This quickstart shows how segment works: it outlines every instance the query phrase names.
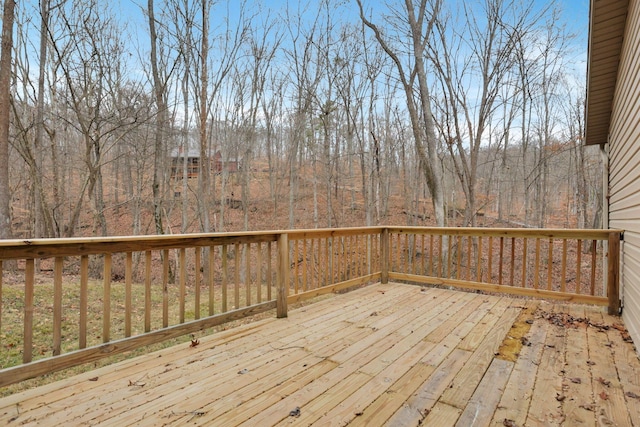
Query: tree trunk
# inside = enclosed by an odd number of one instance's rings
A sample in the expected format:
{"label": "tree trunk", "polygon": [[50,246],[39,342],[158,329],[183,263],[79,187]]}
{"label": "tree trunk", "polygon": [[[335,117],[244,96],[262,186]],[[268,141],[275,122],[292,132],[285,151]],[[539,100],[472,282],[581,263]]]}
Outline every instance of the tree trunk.
{"label": "tree trunk", "polygon": [[10,203],[11,205],[11,194],[9,182],[9,134],[10,120],[11,78],[12,74],[11,70],[13,42],[13,28],[15,4],[15,0],[5,0],[4,7],[2,25],[2,36],[0,52],[0,239],[8,239],[12,237]]}
{"label": "tree trunk", "polygon": [[150,54],[155,100],[157,109],[156,130],[154,146],[153,179],[152,185],[153,203],[153,214],[156,234],[164,234],[164,228],[162,220],[162,196],[161,192],[162,170],[166,153],[164,151],[164,136],[166,123],[167,109],[165,99],[165,88],[160,78],[158,67],[157,48],[158,39],[155,25],[154,4],[154,0],[148,0],[148,18],[149,22],[151,50]]}

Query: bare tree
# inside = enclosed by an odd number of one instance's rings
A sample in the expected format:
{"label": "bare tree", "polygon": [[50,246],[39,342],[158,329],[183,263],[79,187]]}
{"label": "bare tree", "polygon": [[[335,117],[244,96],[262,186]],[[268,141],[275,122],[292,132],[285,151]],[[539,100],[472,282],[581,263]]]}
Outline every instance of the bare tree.
{"label": "bare tree", "polygon": [[12,238],[10,205],[11,203],[11,195],[9,183],[9,129],[10,125],[11,71],[11,67],[13,43],[13,28],[16,0],[5,0],[3,9],[2,36],[0,54],[0,166],[0,200],[0,239]]}
{"label": "bare tree", "polygon": [[423,173],[430,192],[437,225],[442,227],[445,223],[444,202],[444,197],[442,189],[442,174],[440,161],[438,156],[436,131],[431,108],[430,91],[427,79],[427,66],[424,56],[433,27],[437,20],[442,0],[421,0],[416,8],[412,0],[405,0],[402,15],[406,17],[407,29],[400,29],[409,33],[411,45],[410,50],[411,54],[409,64],[404,63],[400,56],[401,49],[395,49],[378,26],[366,18],[361,0],[357,0],[360,12],[360,17],[364,24],[372,30],[377,40],[395,65],[405,94],[415,146]]}
{"label": "bare tree", "polygon": [[[464,223],[474,226],[477,210],[477,194],[478,163],[481,149],[488,141],[487,129],[494,120],[501,100],[501,89],[505,84],[513,63],[514,34],[526,32],[537,18],[531,16],[532,4],[521,6],[518,1],[490,0],[479,6],[463,3],[461,12],[454,11],[435,21],[433,42],[428,47],[429,57],[437,70],[439,91],[442,101],[438,104],[442,112],[439,116],[443,119],[439,124],[439,130],[446,143],[456,175],[459,180],[466,199]],[[461,23],[455,22],[454,16],[459,16]],[[485,15],[479,17],[479,8]],[[461,28],[453,32],[451,28]]]}
{"label": "bare tree", "polygon": [[167,86],[169,77],[165,74],[161,75],[162,71],[159,66],[158,49],[158,36],[156,28],[156,23],[154,5],[154,0],[148,0],[147,8],[151,48],[150,55],[153,83],[157,112],[154,151],[153,176],[152,190],[153,198],[153,212],[156,234],[164,234],[164,227],[162,219],[162,196],[161,192],[162,168],[166,154],[166,146],[164,141],[167,127]]}

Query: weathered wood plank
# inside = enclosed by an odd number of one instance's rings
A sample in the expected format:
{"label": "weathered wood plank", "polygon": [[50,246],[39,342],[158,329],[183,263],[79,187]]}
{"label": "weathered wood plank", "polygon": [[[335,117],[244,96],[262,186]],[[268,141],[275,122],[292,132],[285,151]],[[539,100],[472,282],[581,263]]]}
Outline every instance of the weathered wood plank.
{"label": "weathered wood plank", "polygon": [[[455,349],[449,355],[433,372],[425,382],[421,384],[414,394],[408,398],[401,408],[388,419],[385,425],[392,427],[400,427],[417,426],[423,423],[423,419],[429,414],[443,392],[448,386],[471,355],[471,352],[459,349]],[[432,365],[424,365],[429,366],[434,369]]]}
{"label": "weathered wood plank", "polygon": [[480,343],[467,363],[460,371],[454,380],[453,385],[442,394],[441,402],[463,409],[472,395],[476,387],[480,382],[485,371],[490,364],[494,356],[507,333],[520,313],[521,308],[514,306],[510,306],[505,311],[493,328],[487,332],[485,339]]}
{"label": "weathered wood plank", "polygon": [[425,418],[422,424],[429,426],[434,426],[443,427],[454,426],[462,411],[461,409],[444,403],[438,402]]}
{"label": "weathered wood plank", "polygon": [[[572,425],[596,426],[596,420],[594,412],[589,408],[594,408],[594,398],[592,384],[592,378],[589,365],[590,359],[587,342],[587,324],[580,324],[576,326],[571,325],[565,329],[566,339],[566,359],[562,394],[558,396],[562,403],[562,408],[565,418],[565,422]],[[563,312],[582,320],[585,316],[584,308],[580,307],[559,307]]]}
{"label": "weathered wood plank", "polygon": [[494,358],[457,422],[456,426],[463,427],[479,425],[488,425],[491,420],[506,386],[506,383],[513,368],[514,362]]}
{"label": "weathered wood plank", "polygon": [[597,326],[604,325],[602,314],[594,310],[587,313],[594,326],[587,328],[587,338],[589,350],[589,365],[591,372],[593,393],[595,402],[595,412],[598,425],[610,425],[623,426],[632,424],[625,400],[624,391],[620,383],[608,337],[605,330]]}
{"label": "weathered wood plank", "polygon": [[521,350],[512,372],[510,376],[500,402],[494,416],[493,425],[504,425],[504,420],[510,420],[517,426],[524,426],[530,405],[534,387],[536,383],[537,373],[545,343],[547,331],[546,325],[539,319],[532,325],[527,337],[527,341],[531,345],[524,345]]}
{"label": "weathered wood plank", "polygon": [[[560,425],[564,418],[560,402],[557,400],[557,396],[563,394],[562,377],[565,360],[565,332],[563,327],[548,324],[547,338],[538,370],[536,383],[531,400],[531,404],[525,424],[533,426],[547,426]],[[558,311],[558,308],[551,307],[551,310]]]}

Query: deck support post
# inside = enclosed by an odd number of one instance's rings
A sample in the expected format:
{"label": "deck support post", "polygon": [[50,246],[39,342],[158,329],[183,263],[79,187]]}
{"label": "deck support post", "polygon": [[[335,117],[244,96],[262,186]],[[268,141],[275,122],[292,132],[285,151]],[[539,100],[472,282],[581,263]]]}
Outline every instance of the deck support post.
{"label": "deck support post", "polygon": [[277,313],[277,318],[283,318],[287,317],[287,301],[289,282],[289,255],[288,234],[283,233],[278,236],[278,256],[277,279],[277,295],[276,299],[277,307],[276,309]]}
{"label": "deck support post", "polygon": [[620,259],[620,242],[622,239],[622,234],[618,232],[610,232],[608,239],[608,254],[607,277],[607,283],[608,311],[608,315],[620,315],[619,277]]}
{"label": "deck support post", "polygon": [[389,241],[389,229],[386,227],[384,227],[381,232],[381,284],[387,284],[389,279],[389,256],[390,252]]}

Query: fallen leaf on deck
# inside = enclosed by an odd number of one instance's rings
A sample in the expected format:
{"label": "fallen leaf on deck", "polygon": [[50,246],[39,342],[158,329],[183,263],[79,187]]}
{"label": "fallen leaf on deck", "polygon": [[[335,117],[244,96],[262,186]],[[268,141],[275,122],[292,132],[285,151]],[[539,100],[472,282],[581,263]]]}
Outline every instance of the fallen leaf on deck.
{"label": "fallen leaf on deck", "polygon": [[602,391],[599,395],[602,400],[607,400],[609,399],[609,395],[604,391]]}
{"label": "fallen leaf on deck", "polygon": [[576,377],[574,378],[570,378],[569,380],[573,383],[577,384],[581,384],[581,379]]}
{"label": "fallen leaf on deck", "polygon": [[93,377],[88,380],[90,381],[98,381],[98,377]]}
{"label": "fallen leaf on deck", "polygon": [[295,417],[299,417],[301,413],[301,411],[299,407],[297,407],[290,411],[289,416]]}

